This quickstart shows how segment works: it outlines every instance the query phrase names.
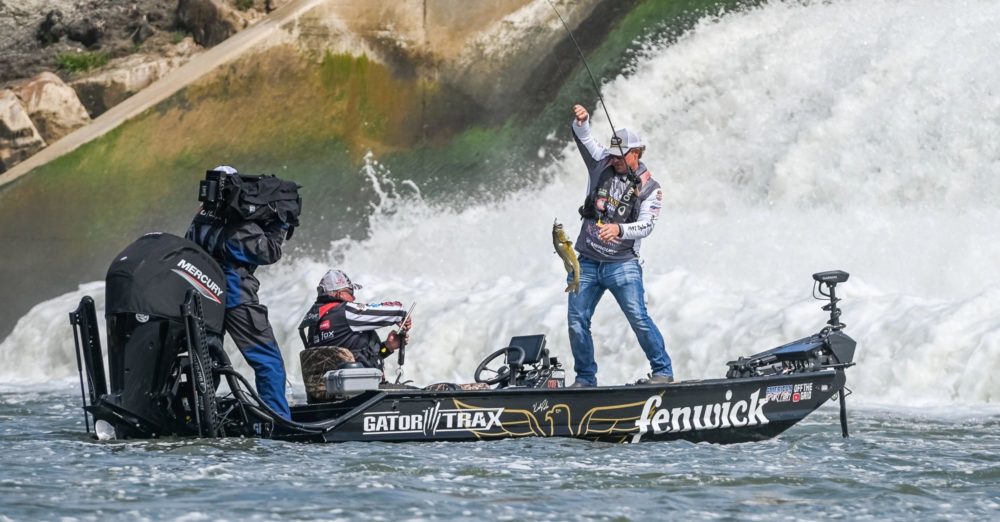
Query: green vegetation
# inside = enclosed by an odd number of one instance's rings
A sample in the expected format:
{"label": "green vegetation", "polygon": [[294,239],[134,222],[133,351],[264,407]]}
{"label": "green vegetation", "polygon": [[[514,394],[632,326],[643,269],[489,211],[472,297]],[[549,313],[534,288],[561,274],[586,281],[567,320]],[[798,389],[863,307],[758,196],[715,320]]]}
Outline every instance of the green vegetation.
{"label": "green vegetation", "polygon": [[236,8],[242,11],[245,11],[254,6],[254,0],[235,0],[234,4]]}
{"label": "green vegetation", "polygon": [[68,52],[57,55],[56,62],[59,68],[72,73],[76,73],[85,72],[105,65],[109,59],[109,54],[101,52]]}

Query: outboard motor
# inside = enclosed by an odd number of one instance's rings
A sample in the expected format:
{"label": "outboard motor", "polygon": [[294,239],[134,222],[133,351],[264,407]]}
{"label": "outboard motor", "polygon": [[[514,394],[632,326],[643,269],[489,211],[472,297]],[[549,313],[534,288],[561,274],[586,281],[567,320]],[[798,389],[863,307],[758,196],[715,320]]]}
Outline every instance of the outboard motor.
{"label": "outboard motor", "polygon": [[220,267],[197,244],[167,233],[151,233],[141,237],[116,256],[108,271],[106,281],[106,307],[109,384],[105,382],[92,298],[85,297],[77,311],[71,314],[79,347],[82,342],[91,397],[89,410],[98,424],[102,420],[114,427],[114,436],[146,438],[172,434],[216,435],[216,406],[212,357],[209,353],[209,336],[221,339],[225,309],[224,277]]}

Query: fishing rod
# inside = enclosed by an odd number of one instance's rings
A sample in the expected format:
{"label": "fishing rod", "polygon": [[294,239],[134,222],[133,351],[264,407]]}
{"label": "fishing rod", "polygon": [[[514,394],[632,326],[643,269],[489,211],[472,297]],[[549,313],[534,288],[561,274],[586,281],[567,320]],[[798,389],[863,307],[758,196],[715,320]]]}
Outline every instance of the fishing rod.
{"label": "fishing rod", "polygon": [[576,39],[568,25],[554,5],[550,0],[546,0],[559,19],[567,32],[583,63],[595,89],[597,95],[611,127],[613,136],[612,145],[617,146],[627,170],[628,170],[628,178],[633,184],[638,185],[638,178],[625,160],[624,162],[625,152],[622,147],[622,139],[618,136],[612,121],[606,104],[600,91],[599,85]]}
{"label": "fishing rod", "polygon": [[397,353],[397,369],[396,384],[400,384],[403,372],[403,367],[405,360],[406,336],[406,331],[402,328],[409,319],[415,307],[416,303],[413,303],[400,323],[400,327],[397,331],[397,338],[399,342],[399,345]]}

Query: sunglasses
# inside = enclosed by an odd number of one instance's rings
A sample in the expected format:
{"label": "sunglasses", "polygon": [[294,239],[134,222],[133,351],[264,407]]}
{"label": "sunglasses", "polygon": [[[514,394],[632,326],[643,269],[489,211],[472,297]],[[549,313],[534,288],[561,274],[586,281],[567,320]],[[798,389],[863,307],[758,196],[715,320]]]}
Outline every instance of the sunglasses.
{"label": "sunglasses", "polygon": [[627,151],[626,151],[624,156],[621,156],[611,155],[611,161],[622,161],[624,157],[625,157],[632,153],[637,152],[638,149],[631,149]]}

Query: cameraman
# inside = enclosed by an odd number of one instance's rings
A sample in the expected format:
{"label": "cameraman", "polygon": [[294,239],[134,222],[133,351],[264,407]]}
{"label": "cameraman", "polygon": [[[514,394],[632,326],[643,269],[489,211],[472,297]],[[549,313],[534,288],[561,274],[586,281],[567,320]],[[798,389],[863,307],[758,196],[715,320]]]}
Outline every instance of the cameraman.
{"label": "cameraman", "polygon": [[[253,275],[258,266],[272,264],[278,261],[282,254],[281,247],[289,226],[278,220],[262,223],[240,219],[225,219],[202,207],[195,216],[185,236],[202,247],[218,262],[226,277],[226,308],[224,327],[256,374],[256,389],[266,405],[286,419],[290,419],[290,412],[285,393],[286,376],[283,359],[268,319],[267,308],[258,301],[259,282]],[[229,166],[219,166],[214,169],[229,176],[238,176],[237,170]]]}

